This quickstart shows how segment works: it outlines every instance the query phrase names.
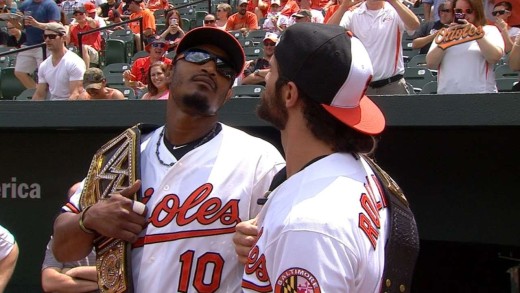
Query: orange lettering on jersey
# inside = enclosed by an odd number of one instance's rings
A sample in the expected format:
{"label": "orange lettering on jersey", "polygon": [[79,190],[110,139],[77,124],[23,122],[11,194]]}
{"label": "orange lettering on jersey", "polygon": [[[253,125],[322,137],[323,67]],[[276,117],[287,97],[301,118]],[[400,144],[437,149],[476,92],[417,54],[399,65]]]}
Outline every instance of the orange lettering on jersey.
{"label": "orange lettering on jersey", "polygon": [[[259,285],[250,281],[243,279],[242,283],[242,287],[254,290],[260,292],[272,292],[272,288],[266,266],[266,262],[265,255],[260,255],[259,247],[255,243],[248,256],[247,262],[245,266],[244,270],[247,275],[250,275],[254,274],[257,280],[265,284]],[[263,233],[263,227],[259,233],[257,237],[257,242]]]}
{"label": "orange lettering on jersey", "polygon": [[379,231],[375,229],[370,221],[370,220],[365,214],[361,213],[359,213],[359,228],[364,232],[368,239],[371,243],[372,247],[375,249],[377,244],[377,240],[379,235]]}
{"label": "orange lettering on jersey", "polygon": [[157,227],[163,227],[167,225],[174,219],[179,226],[184,226],[196,221],[204,225],[209,225],[219,220],[224,225],[235,225],[240,222],[238,204],[239,200],[231,200],[223,206],[221,198],[212,197],[208,199],[214,187],[210,183],[206,183],[201,186],[191,193],[183,204],[177,195],[171,194],[164,196],[154,209],[150,219],[151,224]]}
{"label": "orange lettering on jersey", "polygon": [[368,215],[376,227],[376,228],[380,228],[380,224],[379,215],[377,210],[373,203],[373,202],[366,194],[362,194],[360,201],[360,203],[362,207]]}

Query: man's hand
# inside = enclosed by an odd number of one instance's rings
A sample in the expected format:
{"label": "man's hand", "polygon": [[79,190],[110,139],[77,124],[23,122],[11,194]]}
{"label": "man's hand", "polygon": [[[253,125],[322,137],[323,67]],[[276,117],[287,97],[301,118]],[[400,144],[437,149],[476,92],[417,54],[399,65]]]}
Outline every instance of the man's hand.
{"label": "man's hand", "polygon": [[239,261],[244,264],[247,262],[248,256],[251,249],[256,242],[257,241],[258,229],[256,225],[256,218],[250,220],[239,223],[236,227],[236,231],[233,237],[233,241],[235,246],[235,250],[237,254]]}
{"label": "man's hand", "polygon": [[132,243],[136,241],[139,234],[145,226],[147,222],[146,215],[146,209],[142,203],[136,202],[128,198],[138,191],[142,183],[138,180],[131,186],[123,190],[119,193],[112,194],[109,198],[100,200],[90,208],[84,216],[84,225],[89,229],[94,230],[98,233],[105,236],[123,240]]}

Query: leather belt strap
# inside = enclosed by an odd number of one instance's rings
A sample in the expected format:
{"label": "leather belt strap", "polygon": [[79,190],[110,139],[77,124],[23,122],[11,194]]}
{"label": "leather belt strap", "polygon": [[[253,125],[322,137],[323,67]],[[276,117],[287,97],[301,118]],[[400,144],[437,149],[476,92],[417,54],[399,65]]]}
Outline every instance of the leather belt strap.
{"label": "leather belt strap", "polygon": [[385,86],[389,84],[397,81],[404,77],[403,76],[402,74],[398,74],[388,78],[379,80],[371,82],[369,85],[370,87],[375,88],[379,88]]}
{"label": "leather belt strap", "polygon": [[381,288],[381,292],[410,292],[414,269],[419,250],[419,236],[417,226],[412,211],[410,210],[408,202],[402,191],[395,181],[382,169],[372,160],[366,156],[363,156],[372,169],[382,186],[387,203],[390,215],[389,222],[389,236],[385,245],[385,264],[382,278],[383,284]]}

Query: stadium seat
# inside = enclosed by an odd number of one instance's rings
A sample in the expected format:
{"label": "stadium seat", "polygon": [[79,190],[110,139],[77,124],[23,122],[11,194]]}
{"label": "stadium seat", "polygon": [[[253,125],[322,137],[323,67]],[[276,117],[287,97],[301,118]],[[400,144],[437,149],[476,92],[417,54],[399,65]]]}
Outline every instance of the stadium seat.
{"label": "stadium seat", "polygon": [[247,34],[247,38],[252,39],[255,44],[258,44],[262,42],[266,35],[266,31],[262,30],[252,30]]}
{"label": "stadium seat", "polygon": [[147,51],[143,50],[144,51],[139,51],[134,54],[131,58],[128,63],[131,64],[136,60],[139,58],[145,57],[149,56],[149,53]]}
{"label": "stadium seat", "polygon": [[137,99],[137,97],[135,94],[135,90],[129,87],[118,85],[112,85],[111,88],[117,89],[122,92],[126,99],[130,100],[135,99]]}
{"label": "stadium seat", "polygon": [[243,47],[246,58],[246,60],[253,60],[263,56],[263,48],[260,46],[255,46],[251,47]]}
{"label": "stadium seat", "polygon": [[24,91],[19,94],[19,95],[15,97],[15,100],[31,100],[33,95],[36,89],[25,89]]}
{"label": "stadium seat", "polygon": [[406,67],[421,67],[426,68],[426,54],[419,54],[414,56],[406,63]]}
{"label": "stadium seat", "polygon": [[0,70],[0,87],[1,99],[6,100],[12,100],[21,93],[25,90],[25,88],[15,75],[14,72],[14,67],[7,67]]}
{"label": "stadium seat", "polygon": [[102,69],[105,76],[111,75],[122,74],[124,71],[129,70],[131,69],[131,65],[127,63],[113,63],[106,66]]}
{"label": "stadium seat", "polygon": [[176,55],[176,51],[174,50],[172,51],[171,51],[167,53],[166,53],[165,57],[173,61]]}
{"label": "stadium seat", "polygon": [[421,49],[413,49],[412,46],[412,40],[403,39],[402,42],[403,58],[405,63],[406,63],[411,60],[414,56],[419,54],[420,50]]}
{"label": "stadium seat", "polygon": [[195,11],[195,21],[196,26],[194,27],[199,27],[203,26],[203,21],[205,17],[208,13],[207,11],[202,10],[199,10]]}
{"label": "stadium seat", "polygon": [[127,61],[127,57],[126,50],[127,46],[123,40],[115,39],[108,39],[106,42],[106,46],[105,50],[104,59],[105,66],[106,66],[113,63],[126,63]]}
{"label": "stadium seat", "polygon": [[427,83],[423,86],[421,91],[420,94],[437,94],[437,81],[432,81]]}
{"label": "stadium seat", "polygon": [[10,58],[7,56],[4,56],[0,57],[0,69],[7,68],[5,67],[10,67]]}
{"label": "stadium seat", "polygon": [[518,78],[520,74],[520,72],[514,71],[510,68],[508,64],[504,64],[497,66],[495,69],[495,79],[504,78]]}
{"label": "stadium seat", "polygon": [[108,87],[123,86],[125,85],[121,74],[115,74],[111,75],[105,75],[106,81],[106,83]]}
{"label": "stadium seat", "polygon": [[232,31],[227,31],[231,34],[236,38],[239,39],[244,38],[243,32],[240,30],[230,30]]}
{"label": "stadium seat", "polygon": [[242,38],[238,39],[238,40],[242,46],[243,47],[250,47],[254,46],[254,44],[253,39],[247,38]]}
{"label": "stadium seat", "polygon": [[132,57],[135,51],[135,47],[134,34],[129,30],[116,30],[109,34],[109,40],[120,40],[124,42],[125,46],[124,50],[126,58],[126,63]]}
{"label": "stadium seat", "polygon": [[235,98],[257,98],[261,96],[261,94],[265,89],[265,87],[261,85],[238,85],[231,88],[233,92],[232,97]]}
{"label": "stadium seat", "polygon": [[520,81],[516,78],[497,78],[496,80],[496,84],[498,92],[513,92],[513,90],[512,89],[515,84],[519,82]]}
{"label": "stadium seat", "polygon": [[433,81],[436,81],[436,77],[429,69],[420,67],[406,67],[404,75],[405,80],[413,86],[415,92],[420,92],[426,83]]}
{"label": "stadium seat", "polygon": [[181,18],[181,19],[183,30],[187,32],[188,31],[191,29],[191,24],[190,19],[186,18]]}

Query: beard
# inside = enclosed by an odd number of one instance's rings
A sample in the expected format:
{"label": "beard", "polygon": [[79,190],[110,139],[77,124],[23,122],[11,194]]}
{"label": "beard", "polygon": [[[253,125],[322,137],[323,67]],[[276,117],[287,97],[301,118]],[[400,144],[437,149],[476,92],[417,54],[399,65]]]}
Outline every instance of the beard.
{"label": "beard", "polygon": [[274,95],[265,91],[261,94],[261,101],[256,110],[257,116],[262,119],[270,123],[279,130],[284,130],[288,120],[288,113],[286,108],[280,97],[280,90],[278,87]]}
{"label": "beard", "polygon": [[195,92],[195,93],[190,94],[180,97],[180,100],[183,105],[183,109],[193,115],[202,116],[212,116],[216,115],[217,110],[216,105],[212,105],[208,102],[208,98],[202,93]]}

